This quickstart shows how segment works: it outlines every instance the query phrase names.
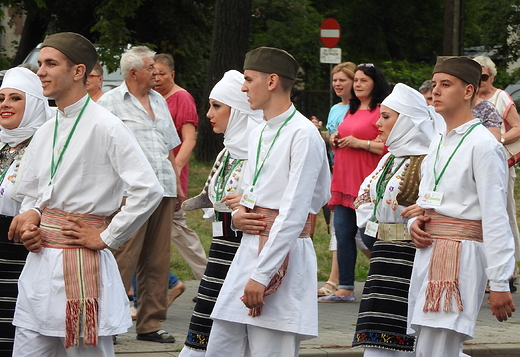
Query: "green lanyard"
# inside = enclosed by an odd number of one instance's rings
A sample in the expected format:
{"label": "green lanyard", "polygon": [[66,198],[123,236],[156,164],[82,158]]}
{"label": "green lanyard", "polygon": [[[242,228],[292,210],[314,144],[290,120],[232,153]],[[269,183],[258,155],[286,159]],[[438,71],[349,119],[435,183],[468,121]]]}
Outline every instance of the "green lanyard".
{"label": "green lanyard", "polygon": [[[215,191],[215,196],[216,202],[220,202],[223,197],[225,191],[225,187],[235,169],[242,161],[241,159],[237,159],[230,169],[227,175],[224,180],[224,173],[226,166],[227,168],[228,161],[230,157],[230,153],[228,152],[224,161],[223,162],[222,168],[217,179]],[[215,222],[219,222],[219,215],[215,211]]]}
{"label": "green lanyard", "polygon": [[434,171],[435,185],[432,191],[436,191],[437,186],[439,183],[444,174],[446,169],[451,161],[453,157],[467,136],[472,132],[474,128],[483,123],[479,122],[473,125],[464,135],[461,139],[452,153],[448,159],[441,172],[439,176],[437,176],[437,172],[436,168],[438,160],[439,155],[439,151],[442,140],[442,136],[437,148],[434,166]]}
{"label": "green lanyard", "polygon": [[238,158],[231,168],[224,180],[223,181],[224,176],[224,172],[228,162],[230,156],[229,152],[228,152],[223,164],[222,169],[219,176],[217,180],[216,190],[215,191],[216,201],[220,201],[223,197],[224,191],[225,191],[225,187],[235,169],[239,165],[242,160]]}
{"label": "green lanyard", "polygon": [[270,147],[269,148],[266,155],[261,164],[259,168],[258,166],[261,148],[262,139],[264,130],[267,126],[267,123],[262,130],[258,143],[255,167],[255,172],[253,178],[252,186],[249,192],[253,192],[254,187],[258,179],[260,173],[263,168],[265,162],[270,153],[273,146],[279,136],[281,130],[296,113],[296,109],[294,109],[293,113],[285,120],[278,130],[274,137]]}
{"label": "green lanyard", "polygon": [[51,177],[48,185],[50,186],[60,164],[62,160],[64,154],[70,142],[72,136],[86,107],[89,102],[90,98],[90,94],[87,94],[87,99],[80,112],[67,138],[63,148],[60,154],[56,163],[55,162],[54,154],[58,132],[58,111],[56,111],[56,116],[54,129],[53,144],[52,148],[51,171]]}
{"label": "green lanyard", "polygon": [[384,180],[393,163],[396,156],[391,155],[384,169],[377,182],[376,187],[376,202],[374,206],[373,213],[372,221],[374,222],[375,220],[377,208],[380,202],[383,197],[390,178],[395,175],[407,159],[408,157],[403,158],[403,159],[399,164],[395,170],[389,174],[389,180]]}

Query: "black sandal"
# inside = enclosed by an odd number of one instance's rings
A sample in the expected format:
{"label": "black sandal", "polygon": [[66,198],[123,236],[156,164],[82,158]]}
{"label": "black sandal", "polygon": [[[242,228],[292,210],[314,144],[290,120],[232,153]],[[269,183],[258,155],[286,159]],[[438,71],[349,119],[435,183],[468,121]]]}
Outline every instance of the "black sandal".
{"label": "black sandal", "polygon": [[164,343],[173,343],[175,342],[175,338],[165,330],[159,330],[154,332],[143,334],[137,334],[137,340],[142,340],[155,342]]}

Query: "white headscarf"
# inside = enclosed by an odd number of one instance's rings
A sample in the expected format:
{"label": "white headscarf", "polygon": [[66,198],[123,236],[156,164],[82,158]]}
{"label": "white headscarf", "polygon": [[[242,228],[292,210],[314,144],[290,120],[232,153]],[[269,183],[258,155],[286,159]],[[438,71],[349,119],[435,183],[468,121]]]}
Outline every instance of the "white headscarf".
{"label": "white headscarf", "polygon": [[428,106],[423,96],[416,90],[402,83],[397,83],[392,92],[381,104],[399,113],[398,118],[386,141],[386,144],[392,154],[398,157],[411,155],[422,155],[427,153],[430,143],[440,132],[436,123],[437,121],[444,122],[443,118],[434,111],[433,107]]}
{"label": "white headscarf", "polygon": [[226,130],[224,133],[224,146],[229,150],[231,157],[238,159],[247,159],[247,152],[249,132],[262,122],[263,114],[262,110],[252,110],[248,101],[246,93],[242,92],[241,89],[244,82],[244,78],[242,74],[235,70],[230,70],[224,74],[223,78],[215,85],[208,97],[231,107],[230,116]]}
{"label": "white headscarf", "polygon": [[18,127],[14,129],[6,129],[2,128],[0,132],[0,142],[6,143],[10,146],[13,147],[30,138],[42,124],[46,122],[50,117],[52,112],[49,107],[47,99],[43,96],[43,92],[41,82],[37,75],[29,69],[21,67],[15,67],[6,72],[0,89],[9,88],[15,89],[25,93],[25,108],[23,117]]}

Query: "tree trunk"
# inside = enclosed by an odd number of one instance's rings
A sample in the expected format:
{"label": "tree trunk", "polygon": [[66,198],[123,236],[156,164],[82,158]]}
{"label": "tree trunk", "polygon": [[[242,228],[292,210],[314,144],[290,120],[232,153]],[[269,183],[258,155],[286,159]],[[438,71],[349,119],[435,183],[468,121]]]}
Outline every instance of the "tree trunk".
{"label": "tree trunk", "polygon": [[443,55],[459,56],[463,54],[463,30],[464,4],[464,0],[445,0],[444,15],[444,32]]}
{"label": "tree trunk", "polygon": [[34,11],[28,11],[17,52],[13,60],[12,66],[16,66],[21,64],[34,47],[43,40],[43,36],[47,28],[48,20],[45,20],[45,16],[41,16],[38,12]]}
{"label": "tree trunk", "polygon": [[213,161],[218,153],[222,148],[222,136],[214,134],[211,126],[205,116],[208,108],[208,104],[207,99],[212,88],[223,76],[226,71],[233,69],[238,70],[242,72],[244,59],[247,48],[249,34],[252,0],[215,0],[215,16],[213,32],[212,47],[209,65],[204,92],[204,104],[199,107],[199,117],[204,119],[200,120],[198,133],[197,146],[195,152],[197,160],[205,162]]}

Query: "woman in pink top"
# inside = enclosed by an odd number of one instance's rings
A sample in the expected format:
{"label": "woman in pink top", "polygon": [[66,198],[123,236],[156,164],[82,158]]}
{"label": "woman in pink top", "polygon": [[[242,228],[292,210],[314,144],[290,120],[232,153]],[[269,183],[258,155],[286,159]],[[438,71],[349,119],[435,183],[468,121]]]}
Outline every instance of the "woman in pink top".
{"label": "woman in pink top", "polygon": [[353,204],[358,194],[359,187],[363,181],[376,167],[384,150],[384,143],[376,139],[379,133],[375,124],[379,118],[379,105],[389,92],[388,84],[380,70],[370,63],[358,65],[355,71],[350,108],[338,129],[330,138],[331,145],[335,150],[335,163],[333,171],[331,188],[332,196],[329,205],[334,211],[334,224],[337,240],[337,253],[340,279],[338,289],[334,294],[319,298],[318,302],[355,302],[354,288],[355,268],[357,252],[355,238],[358,228],[356,224],[356,214]]}

